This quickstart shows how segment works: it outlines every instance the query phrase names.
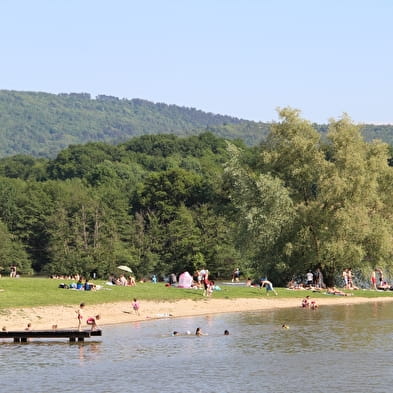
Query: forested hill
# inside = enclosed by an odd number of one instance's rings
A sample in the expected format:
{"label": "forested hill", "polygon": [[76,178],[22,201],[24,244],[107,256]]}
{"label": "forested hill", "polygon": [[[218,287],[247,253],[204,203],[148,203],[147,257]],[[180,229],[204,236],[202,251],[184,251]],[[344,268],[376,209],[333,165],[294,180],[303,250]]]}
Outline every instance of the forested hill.
{"label": "forested hill", "polygon": [[70,145],[99,141],[110,143],[117,143],[125,141],[133,137],[148,134],[172,134],[180,136],[196,135],[203,132],[209,131],[218,136],[230,139],[242,139],[250,146],[264,139],[269,131],[269,124],[249,121],[227,116],[203,112],[194,108],[188,108],[136,99],[128,100],[110,96],[101,95],[93,98],[88,93],[53,94],[38,92],[24,92],[0,90],[0,158],[20,154],[42,157],[54,157],[59,152]]}
{"label": "forested hill", "polygon": [[[155,103],[140,99],[120,99],[116,97],[102,95],[92,98],[89,93],[52,94],[40,92],[25,92],[0,90],[0,158],[19,154],[37,157],[47,157],[52,158],[69,145],[77,145],[89,142],[103,142],[115,144],[126,141],[135,136],[150,134],[173,134],[179,136],[197,135],[209,131],[217,136],[229,139],[241,139],[248,145],[255,145],[264,139],[270,130],[270,123],[255,122],[217,114],[207,113],[200,110],[161,103]],[[367,141],[377,138],[393,145],[393,125],[364,125],[363,134]],[[328,126],[313,124],[320,133],[326,132]]]}

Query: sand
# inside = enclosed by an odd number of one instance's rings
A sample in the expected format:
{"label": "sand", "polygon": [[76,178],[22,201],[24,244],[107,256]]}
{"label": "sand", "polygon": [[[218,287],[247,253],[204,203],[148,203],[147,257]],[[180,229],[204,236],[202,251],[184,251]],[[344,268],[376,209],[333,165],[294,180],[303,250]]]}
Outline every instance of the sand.
{"label": "sand", "polygon": [[[287,298],[276,296],[265,297],[261,298],[249,298],[227,299],[204,298],[200,300],[183,300],[168,302],[140,301],[139,316],[133,311],[131,302],[122,302],[93,305],[86,304],[83,313],[82,327],[87,329],[86,318],[99,314],[101,318],[98,322],[98,327],[122,323],[128,323],[160,318],[173,318],[223,313],[229,313],[247,311],[261,311],[282,308],[300,307],[301,299]],[[28,308],[2,309],[0,315],[0,327],[5,327],[9,330],[22,330],[31,322],[33,330],[50,329],[54,328],[61,329],[70,329],[77,328],[78,324],[76,311],[78,307],[66,305],[68,306],[51,306]],[[353,296],[342,296],[326,295],[326,298],[315,299],[320,307],[331,305],[348,305],[364,303],[393,301],[391,297],[365,298]]]}

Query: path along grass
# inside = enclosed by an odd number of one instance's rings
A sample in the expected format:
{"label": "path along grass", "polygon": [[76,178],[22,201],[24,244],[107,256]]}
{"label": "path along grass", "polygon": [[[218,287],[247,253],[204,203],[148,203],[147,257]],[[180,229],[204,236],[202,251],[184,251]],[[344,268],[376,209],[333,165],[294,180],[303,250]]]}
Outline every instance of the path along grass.
{"label": "path along grass", "polygon": [[[125,301],[135,298],[140,300],[163,301],[174,301],[182,299],[189,299],[197,301],[203,299],[202,290],[194,289],[182,289],[174,287],[168,287],[163,283],[138,283],[134,287],[112,286],[108,285],[103,281],[94,281],[103,288],[96,291],[84,291],[58,288],[61,283],[69,284],[73,281],[44,278],[16,278],[2,277],[0,281],[0,309],[57,305],[76,305],[82,301],[91,304],[98,304]],[[213,298],[230,299],[267,297],[266,291],[257,287],[247,287],[243,285],[226,285],[222,283],[217,283],[221,290],[213,291]],[[275,288],[279,296],[269,295],[271,299],[278,298],[302,298],[308,295],[317,298],[332,296],[307,290],[289,290],[285,288]],[[352,296],[372,298],[377,297],[393,297],[393,291],[354,290],[356,291],[344,291]]]}

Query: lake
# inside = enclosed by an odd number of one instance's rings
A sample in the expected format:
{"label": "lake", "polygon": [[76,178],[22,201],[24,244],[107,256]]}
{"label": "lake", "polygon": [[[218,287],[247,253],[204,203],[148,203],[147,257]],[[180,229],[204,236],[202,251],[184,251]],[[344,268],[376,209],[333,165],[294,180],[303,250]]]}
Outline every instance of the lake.
{"label": "lake", "polygon": [[[393,303],[375,303],[345,306],[325,306],[315,310],[297,308],[269,311],[223,314],[202,317],[167,319],[103,327],[103,337],[98,340],[71,344],[66,341],[43,340],[21,344],[8,341],[0,343],[0,356],[3,381],[0,387],[1,392],[109,392],[260,392],[282,392],[301,391],[324,392],[384,392],[390,390],[393,379],[391,368],[393,349]],[[208,336],[196,337],[193,332],[199,326]],[[190,331],[191,335],[171,336],[174,330],[184,333]],[[290,329],[280,328],[284,321]],[[230,335],[224,336],[224,329],[229,329]]]}

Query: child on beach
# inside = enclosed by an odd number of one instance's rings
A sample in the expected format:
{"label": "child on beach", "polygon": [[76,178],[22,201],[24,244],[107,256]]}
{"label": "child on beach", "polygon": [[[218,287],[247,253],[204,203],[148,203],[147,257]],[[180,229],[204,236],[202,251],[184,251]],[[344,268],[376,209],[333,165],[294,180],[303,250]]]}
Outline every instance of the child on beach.
{"label": "child on beach", "polygon": [[91,327],[91,331],[99,329],[96,321],[100,319],[100,315],[96,315],[95,317],[89,317],[86,321],[87,325],[90,325]]}
{"label": "child on beach", "polygon": [[138,316],[140,315],[139,311],[140,305],[136,298],[134,298],[132,303],[132,307],[134,311]]}
{"label": "child on beach", "polygon": [[83,314],[83,310],[85,306],[85,304],[83,303],[81,303],[78,310],[74,311],[77,313],[78,324],[78,328],[79,332],[81,330],[81,326],[83,317],[82,312]]}

